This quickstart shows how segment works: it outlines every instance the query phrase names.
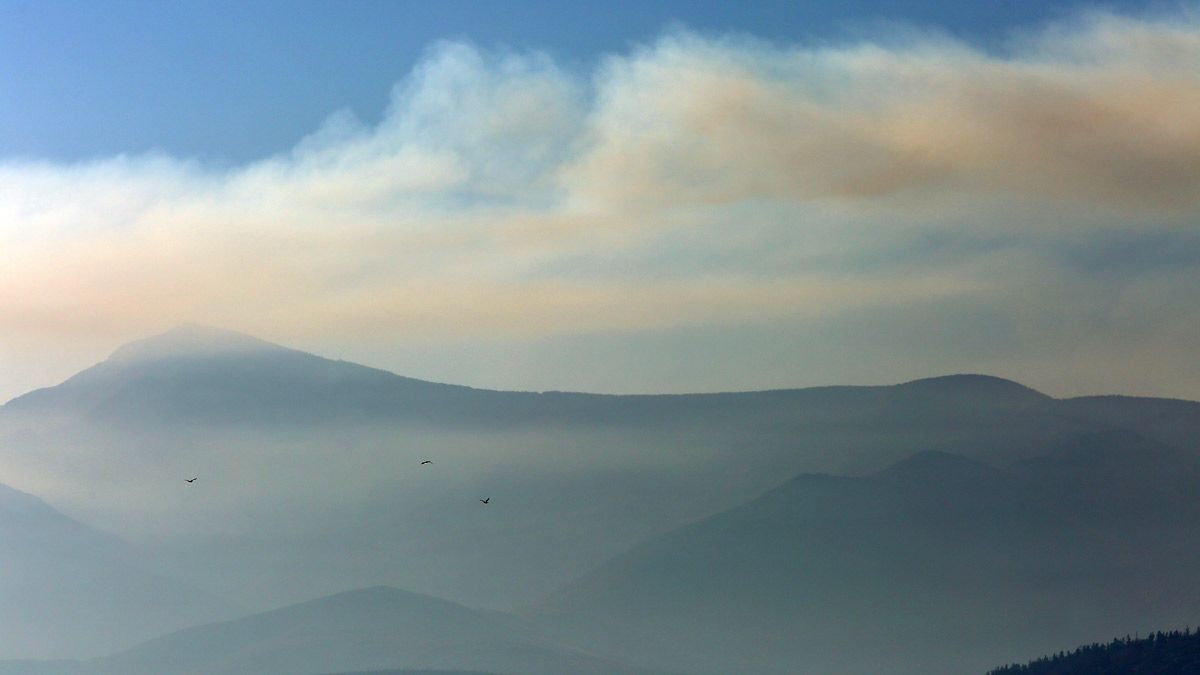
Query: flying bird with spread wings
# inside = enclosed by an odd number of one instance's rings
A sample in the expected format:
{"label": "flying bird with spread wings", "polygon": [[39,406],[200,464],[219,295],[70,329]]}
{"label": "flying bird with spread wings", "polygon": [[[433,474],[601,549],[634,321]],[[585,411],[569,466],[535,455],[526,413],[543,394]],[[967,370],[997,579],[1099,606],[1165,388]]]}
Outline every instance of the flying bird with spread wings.
{"label": "flying bird with spread wings", "polygon": [[484,504],[489,504],[490,500],[490,497],[485,499],[480,499],[479,501]]}
{"label": "flying bird with spread wings", "polygon": [[192,483],[196,481],[198,477],[194,477],[190,479],[185,479],[185,482],[190,483]]}

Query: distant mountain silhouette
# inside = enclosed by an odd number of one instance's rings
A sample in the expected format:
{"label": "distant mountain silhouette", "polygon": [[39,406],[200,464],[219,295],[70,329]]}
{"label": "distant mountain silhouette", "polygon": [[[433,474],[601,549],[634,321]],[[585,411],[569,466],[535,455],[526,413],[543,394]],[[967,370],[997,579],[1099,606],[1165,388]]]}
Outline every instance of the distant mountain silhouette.
{"label": "distant mountain silhouette", "polygon": [[980,672],[1011,655],[1042,651],[1088,634],[1111,634],[1128,626],[1182,622],[1200,610],[1200,560],[1195,527],[1200,491],[1197,457],[1127,432],[1110,432],[1076,438],[1043,457],[1000,468],[941,452],[921,453],[873,475],[859,478],[804,474],[753,501],[652,540],[616,558],[532,607],[527,614],[563,638],[636,663],[694,673],[945,673]]}
{"label": "distant mountain silhouette", "polygon": [[[579,423],[655,426],[678,420],[701,421],[710,416],[788,416],[818,426],[857,419],[882,427],[968,430],[977,424],[997,425],[986,430],[1010,438],[1039,438],[1028,425],[1061,438],[1078,431],[1124,428],[1170,443],[1180,434],[1197,444],[1199,402],[1098,396],[1058,401],[1015,382],[987,375],[954,375],[916,380],[892,386],[815,388],[736,393],[619,396],[560,392],[502,392],[418,380],[351,363],[327,359],[231,331],[187,324],[158,335],[118,347],[110,358],[54,386],[19,396],[2,407],[6,421],[14,424],[24,415],[76,422],[135,421],[140,424],[189,423],[299,423],[309,425],[332,419],[414,420],[459,428]],[[1001,444],[994,439],[977,449],[994,455]],[[1167,439],[1151,429],[1161,422]],[[1018,429],[1004,429],[1006,422],[1020,422]],[[912,452],[905,452],[884,461],[894,461]],[[911,447],[911,451],[947,448]]]}
{"label": "distant mountain silhouette", "polygon": [[[557,392],[501,392],[424,381],[350,363],[326,359],[230,331],[189,324],[118,348],[109,359],[56,385],[17,397],[3,407],[8,416],[43,414],[56,420],[68,413],[92,418],[150,423],[314,423],[330,419],[412,418],[459,427],[466,425],[508,426],[551,423],[656,424],[679,419],[697,420],[711,414],[775,414],[786,411],[816,416],[818,423],[830,414],[875,417],[904,426],[917,422],[961,425],[972,420],[948,419],[950,414],[988,417],[1053,404],[1055,400],[1014,382],[985,375],[957,375],[924,379],[887,387],[829,387],[737,393],[620,396]],[[921,410],[920,418],[897,419],[915,410]],[[1086,417],[1087,404],[1072,407]],[[955,410],[937,410],[930,406],[949,406]]]}
{"label": "distant mountain silhouette", "polygon": [[132,363],[175,358],[236,354],[259,354],[288,351],[294,351],[243,333],[192,323],[185,323],[159,335],[130,342],[116,349],[108,360],[112,362]]}
{"label": "distant mountain silhouette", "polygon": [[[157,571],[258,608],[282,606],[312,596],[383,582],[478,607],[509,609],[526,605],[638,544],[755,500],[791,475],[820,486],[830,509],[853,509],[868,484],[895,512],[963,492],[962,507],[1036,521],[1049,509],[1054,523],[1069,521],[1089,546],[1144,550],[1155,570],[1179,575],[1196,538],[1176,536],[1191,511],[1184,468],[1121,470],[1118,458],[1073,467],[1068,446],[1080,438],[1131,433],[1151,447],[1200,456],[1200,403],[1116,397],[1056,400],[1012,381],[984,375],[951,375],[894,385],[675,395],[618,396],[556,392],[504,392],[428,382],[297,351],[246,336],[192,325],[118,348],[112,357],[53,387],[29,393],[0,407],[0,461],[6,482],[38,493],[74,517],[137,543]],[[1065,495],[1055,484],[1088,486],[1097,480],[1123,495],[1128,508],[1121,517],[1092,492]],[[1172,494],[1178,515],[1163,515],[1149,527],[1134,494],[1150,494],[1143,513],[1158,513]],[[1145,601],[1177,609],[1192,600],[1160,593]],[[1036,540],[1017,538],[1005,545],[1050,555]],[[1051,462],[1024,472],[991,469],[1023,461]],[[953,541],[933,538],[927,548],[956,557]],[[1005,491],[1020,491],[1020,504],[1009,504]],[[473,500],[488,495],[496,498],[488,509]],[[909,555],[897,542],[893,555],[903,562]],[[200,475],[194,486],[180,479]]]}
{"label": "distant mountain silhouette", "polygon": [[[553,643],[516,617],[470,609],[456,604],[385,586],[345,592],[223,623],[200,626],[173,633],[112,656],[73,664],[72,675],[307,675],[379,670],[530,674],[623,674],[646,673]],[[69,667],[62,664],[46,664],[45,670]]]}
{"label": "distant mountain silhouette", "polygon": [[121,541],[88,528],[62,514],[35,497],[0,484],[0,659],[52,655],[63,656],[93,656],[119,645],[127,645],[157,635],[162,631],[224,616],[234,611],[227,605],[190,586],[156,575],[136,565],[139,553]]}
{"label": "distant mountain silhouette", "polygon": [[1100,673],[1107,675],[1191,675],[1200,672],[1200,632],[1193,633],[1190,628],[1184,631],[1154,632],[1143,638],[1117,638],[1108,643],[1095,643],[1077,648],[1069,652],[1061,652],[1022,664],[1015,664],[989,671],[988,675],[1092,675]]}
{"label": "distant mountain silhouette", "polygon": [[970,374],[958,374],[945,376],[919,379],[895,385],[911,398],[926,397],[940,400],[946,403],[958,403],[982,400],[1000,404],[1017,405],[1030,405],[1042,403],[1052,400],[1049,396],[1013,381],[988,375]]}
{"label": "distant mountain silhouette", "polygon": [[158,336],[130,343],[117,349],[109,359],[74,376],[59,385],[31,392],[4,405],[7,411],[60,419],[71,413],[83,419],[165,424],[186,423],[291,423],[347,415],[355,417],[407,409],[406,403],[416,400],[427,407],[441,403],[446,395],[470,395],[470,388],[424,382],[349,363],[329,360],[234,332],[186,324]]}

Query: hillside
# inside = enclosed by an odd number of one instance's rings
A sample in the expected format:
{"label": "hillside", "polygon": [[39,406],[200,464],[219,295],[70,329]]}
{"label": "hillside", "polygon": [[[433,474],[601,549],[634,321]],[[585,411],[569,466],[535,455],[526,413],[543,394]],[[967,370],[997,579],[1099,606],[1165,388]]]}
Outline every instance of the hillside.
{"label": "hillside", "polygon": [[23,658],[52,654],[62,657],[94,656],[118,645],[128,645],[167,630],[229,615],[234,610],[221,601],[183,583],[150,572],[137,564],[140,552],[117,539],[91,529],[67,517],[36,497],[0,484],[0,658]]}
{"label": "hillside", "polygon": [[1190,628],[1184,631],[1155,632],[1144,638],[1131,638],[1117,639],[1105,644],[1095,643],[1077,648],[1069,652],[1061,652],[1022,664],[1014,664],[989,671],[988,675],[1091,675],[1098,672],[1107,675],[1189,675],[1200,671],[1200,632],[1192,633]]}
{"label": "hillside", "polygon": [[[803,481],[857,486],[855,477],[884,481],[881,471],[911,456],[960,456],[985,468],[1061,456],[1031,473],[1024,509],[1046,508],[1037,500],[1062,493],[1055,486],[1126,476],[1119,453],[1097,464],[1114,476],[1094,476],[1068,452],[1076,440],[1133,434],[1149,452],[1166,447],[1162,466],[1135,482],[1114,479],[1108,483],[1130,509],[1122,518],[1099,495],[1061,506],[1060,520],[1106,512],[1163,572],[1194,552],[1194,537],[1177,538],[1178,526],[1195,512],[1186,504],[1151,528],[1134,494],[1187,495],[1189,471],[1178,471],[1170,452],[1200,457],[1200,403],[1116,397],[1058,400],[1002,378],[979,375],[937,377],[894,385],[653,396],[491,391],[427,382],[289,349],[239,334],[196,326],[185,326],[118,348],[110,358],[60,384],[19,397],[0,408],[0,459],[7,483],[46,499],[74,519],[113,533],[139,546],[137,564],[222,597],[236,597],[254,611],[381,582],[472,606],[508,610],[527,605],[641,543],[756,499],[791,476],[808,475]],[[1032,540],[1011,542],[1041,551]],[[1150,600],[1172,606],[1187,599]]]}
{"label": "hillside", "polygon": [[982,670],[1008,656],[1039,651],[1086,634],[1110,633],[1150,622],[1183,622],[1200,608],[1200,586],[1193,577],[1200,561],[1194,526],[1200,503],[1200,460],[1123,431],[1075,439],[1044,456],[1002,469],[948,453],[922,453],[871,476],[855,478],[805,474],[750,502],[644,543],[535,604],[526,614],[562,638],[633,662],[695,673],[957,673]]}
{"label": "hillside", "polygon": [[[474,610],[449,602],[384,586],[342,593],[222,623],[203,625],[172,633],[111,656],[70,664],[32,664],[31,672],[61,672],[73,675],[312,675],[361,671],[504,673],[542,675],[646,673],[551,642],[521,620],[503,614]],[[0,672],[12,672],[22,664],[11,664],[0,667]]]}

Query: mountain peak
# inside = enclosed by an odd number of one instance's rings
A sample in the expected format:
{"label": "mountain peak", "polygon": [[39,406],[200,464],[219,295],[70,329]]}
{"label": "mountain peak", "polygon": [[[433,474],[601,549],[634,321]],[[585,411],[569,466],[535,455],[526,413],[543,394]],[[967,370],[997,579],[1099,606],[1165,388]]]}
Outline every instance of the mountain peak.
{"label": "mountain peak", "polygon": [[194,323],[184,323],[161,334],[130,342],[116,349],[108,360],[112,362],[129,362],[188,356],[274,351],[287,348],[242,333]]}
{"label": "mountain peak", "polygon": [[928,393],[981,394],[1016,399],[1050,399],[1047,395],[1014,381],[995,376],[979,374],[953,374],[907,381],[896,386],[904,389]]}

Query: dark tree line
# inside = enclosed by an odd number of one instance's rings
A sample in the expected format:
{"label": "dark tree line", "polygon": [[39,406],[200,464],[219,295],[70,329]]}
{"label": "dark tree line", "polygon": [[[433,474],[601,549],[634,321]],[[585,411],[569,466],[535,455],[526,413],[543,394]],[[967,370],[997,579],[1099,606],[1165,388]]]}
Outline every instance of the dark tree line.
{"label": "dark tree line", "polygon": [[1127,636],[1106,643],[1096,643],[1079,647],[1069,652],[1061,652],[1039,658],[1026,664],[1013,664],[992,670],[987,675],[1077,675],[1102,673],[1106,675],[1194,675],[1200,673],[1200,628],[1194,632],[1189,627],[1183,631],[1155,632],[1143,638]]}

